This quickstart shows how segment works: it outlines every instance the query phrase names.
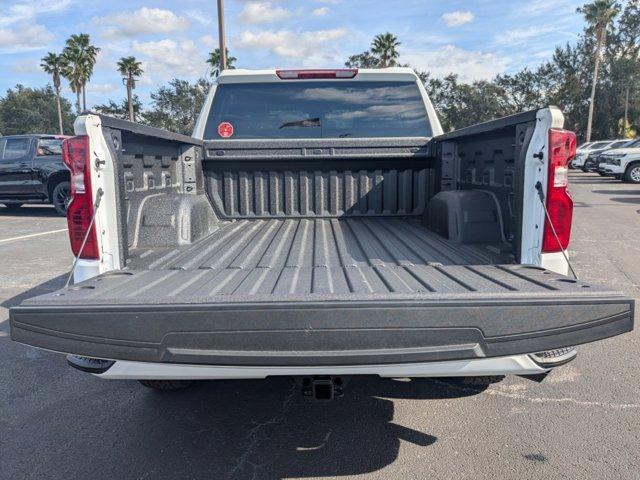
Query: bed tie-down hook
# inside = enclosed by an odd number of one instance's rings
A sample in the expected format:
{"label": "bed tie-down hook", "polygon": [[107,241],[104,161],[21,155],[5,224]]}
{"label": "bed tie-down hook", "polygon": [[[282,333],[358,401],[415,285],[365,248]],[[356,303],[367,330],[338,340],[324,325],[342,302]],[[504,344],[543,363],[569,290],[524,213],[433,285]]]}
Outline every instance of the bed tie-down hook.
{"label": "bed tie-down hook", "polygon": [[101,165],[106,165],[106,161],[105,160],[101,160],[98,154],[94,151],[95,160],[94,163],[96,169],[99,169]]}

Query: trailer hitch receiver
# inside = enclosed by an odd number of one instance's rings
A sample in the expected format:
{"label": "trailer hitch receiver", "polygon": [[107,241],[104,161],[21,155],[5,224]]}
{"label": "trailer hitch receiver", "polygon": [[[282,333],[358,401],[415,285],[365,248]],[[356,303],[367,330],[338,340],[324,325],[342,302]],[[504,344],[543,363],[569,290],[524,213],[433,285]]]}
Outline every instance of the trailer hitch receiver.
{"label": "trailer hitch receiver", "polygon": [[329,401],[335,398],[343,395],[344,381],[342,377],[336,376],[315,376],[311,377],[303,377],[301,380],[301,391],[304,396],[311,397],[315,400],[320,401]]}

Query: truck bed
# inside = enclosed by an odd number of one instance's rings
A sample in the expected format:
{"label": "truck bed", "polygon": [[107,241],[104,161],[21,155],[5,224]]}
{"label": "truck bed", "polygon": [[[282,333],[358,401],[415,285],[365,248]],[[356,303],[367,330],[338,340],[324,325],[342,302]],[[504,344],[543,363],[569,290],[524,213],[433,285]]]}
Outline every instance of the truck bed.
{"label": "truck bed", "polygon": [[24,301],[10,310],[12,339],[34,346],[87,357],[144,362],[242,366],[314,366],[375,365],[447,361],[532,353],[592,342],[632,330],[635,301],[610,289],[575,280],[532,265],[521,264],[522,168],[529,139],[539,123],[534,111],[445,135],[437,139],[330,139],[278,141],[200,141],[101,116],[103,131],[117,157],[112,161],[119,180],[110,225],[118,225],[118,253],[102,260],[115,262],[110,271],[52,293]]}
{"label": "truck bed", "polygon": [[[507,245],[462,245],[451,242],[430,231],[416,219],[373,218],[369,219],[292,219],[242,220],[223,223],[215,232],[194,245],[167,249],[140,249],[133,251],[128,269],[136,271],[155,270],[198,271],[189,275],[169,275],[162,281],[162,298],[186,295],[205,296],[215,299],[245,298],[260,295],[300,296],[365,294],[382,295],[401,293],[450,293],[483,290],[496,292],[514,290],[523,284],[523,279],[499,269],[474,269],[473,265],[507,264],[513,261]],[[132,283],[116,294],[124,298],[137,296],[137,290]],[[149,273],[140,278],[140,288],[148,288],[145,278],[160,278],[157,273]],[[462,268],[442,270],[442,266],[466,265]],[[187,276],[188,285],[181,279]]]}

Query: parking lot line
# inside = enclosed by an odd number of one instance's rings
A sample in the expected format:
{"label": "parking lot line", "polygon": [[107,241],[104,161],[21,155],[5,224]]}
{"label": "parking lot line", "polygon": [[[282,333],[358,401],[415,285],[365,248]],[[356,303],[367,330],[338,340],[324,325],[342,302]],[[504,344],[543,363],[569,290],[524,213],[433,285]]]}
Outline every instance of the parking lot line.
{"label": "parking lot line", "polygon": [[63,229],[56,230],[50,231],[37,233],[23,236],[16,237],[5,239],[0,239],[0,243],[4,243],[16,240],[26,239],[28,238],[46,235],[63,232],[65,232],[69,229],[65,228]]}

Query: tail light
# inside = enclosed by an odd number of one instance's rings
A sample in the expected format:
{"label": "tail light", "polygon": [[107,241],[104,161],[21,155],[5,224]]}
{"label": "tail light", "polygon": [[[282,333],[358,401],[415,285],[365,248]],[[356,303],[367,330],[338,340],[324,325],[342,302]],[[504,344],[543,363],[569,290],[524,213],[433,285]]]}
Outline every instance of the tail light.
{"label": "tail light", "polygon": [[304,79],[350,79],[355,77],[358,73],[358,69],[320,69],[316,70],[277,70],[276,75],[281,79],[289,80]]}
{"label": "tail light", "polygon": [[[95,226],[91,223],[94,212],[94,207],[92,195],[90,167],[90,149],[88,136],[76,136],[63,140],[62,155],[63,161],[71,173],[71,201],[67,209],[67,218],[71,248],[74,255],[84,259],[99,259],[99,251]],[[86,236],[86,243],[82,246]]]}
{"label": "tail light", "polygon": [[573,201],[567,189],[568,183],[568,164],[576,155],[576,138],[575,133],[565,130],[551,129],[549,136],[549,165],[546,201],[547,210],[556,235],[549,224],[549,219],[545,220],[543,236],[542,252],[547,253],[558,252],[568,247],[570,239],[573,209]]}

